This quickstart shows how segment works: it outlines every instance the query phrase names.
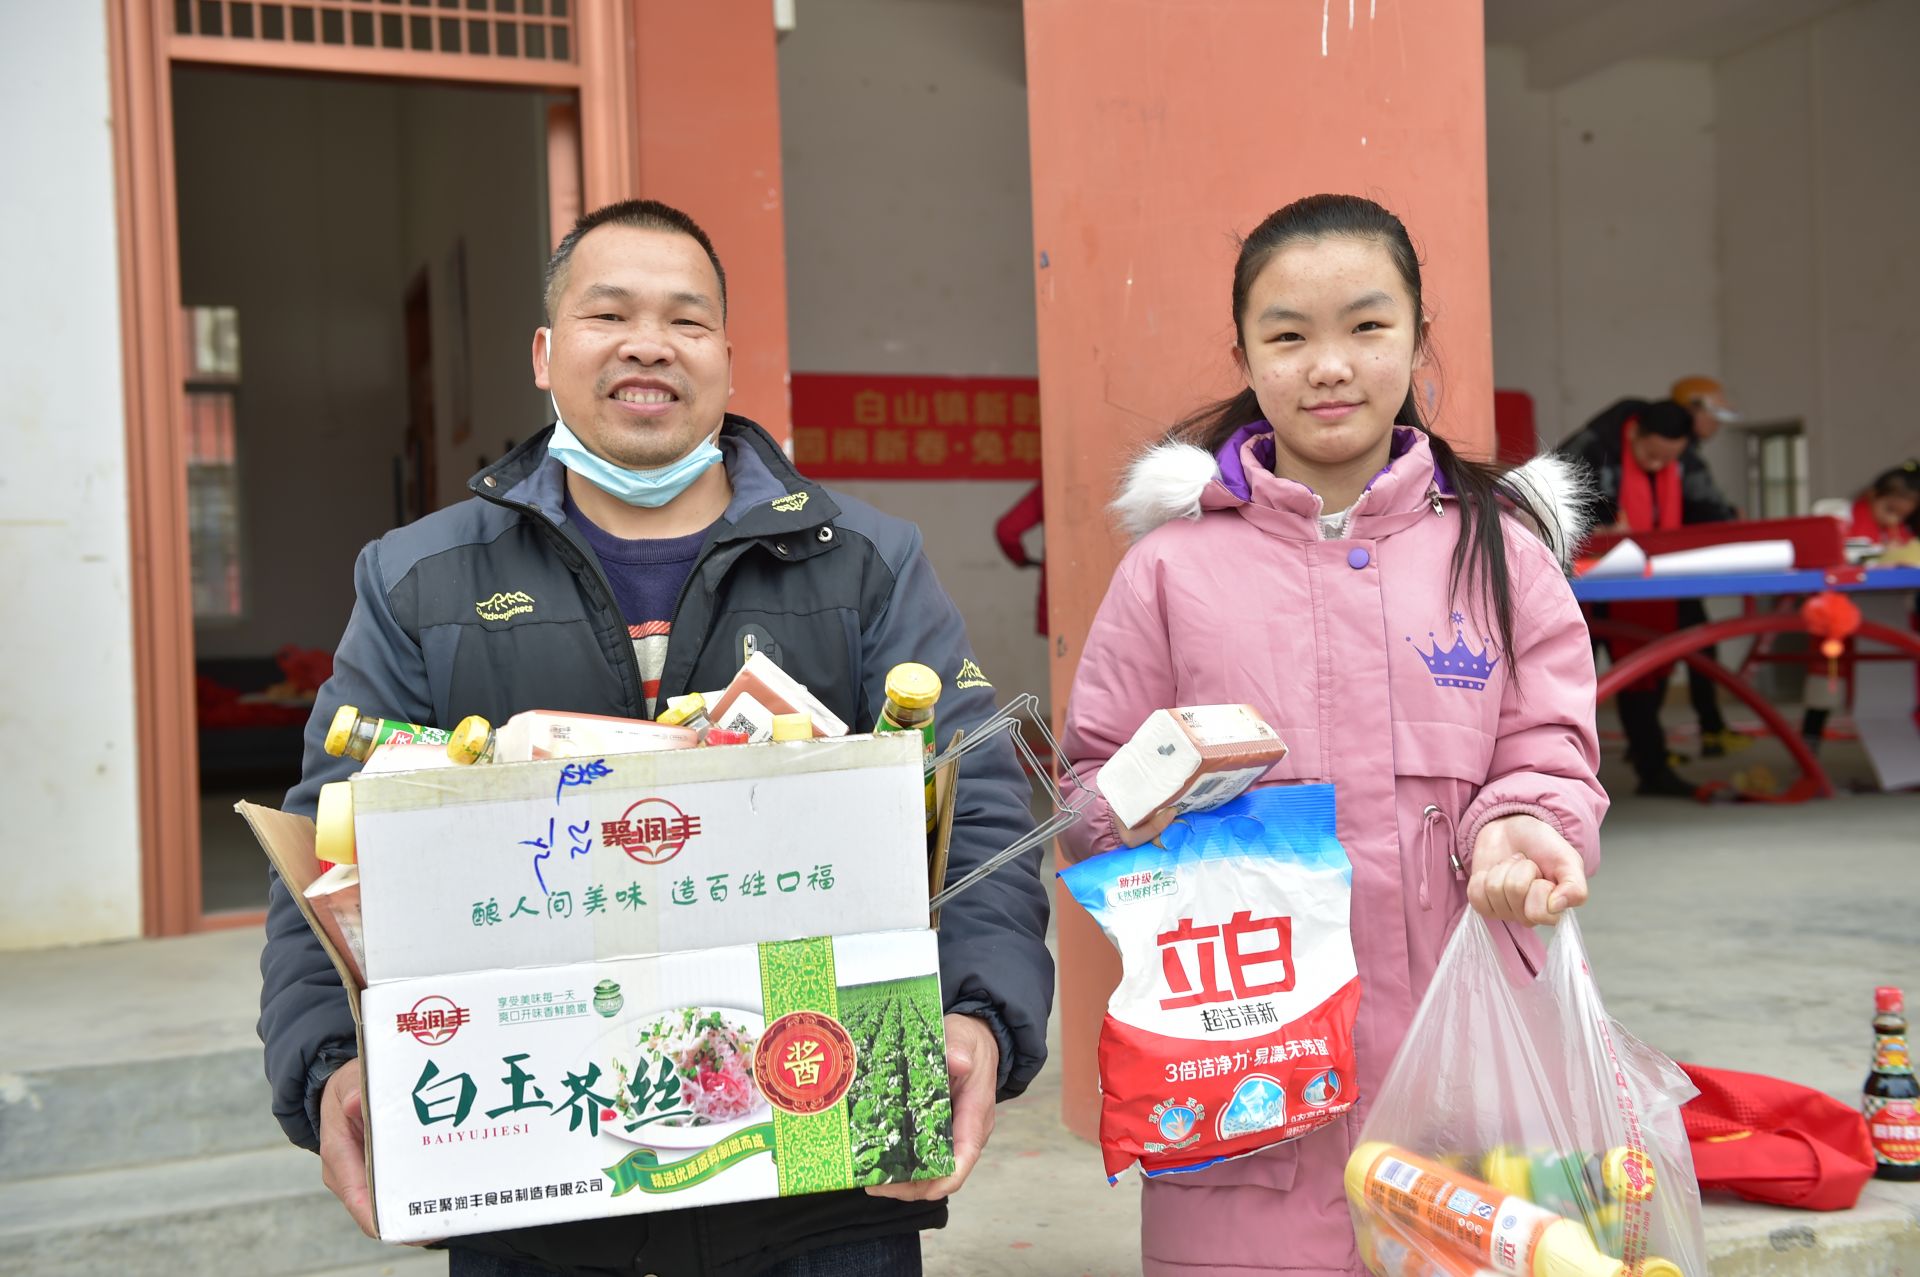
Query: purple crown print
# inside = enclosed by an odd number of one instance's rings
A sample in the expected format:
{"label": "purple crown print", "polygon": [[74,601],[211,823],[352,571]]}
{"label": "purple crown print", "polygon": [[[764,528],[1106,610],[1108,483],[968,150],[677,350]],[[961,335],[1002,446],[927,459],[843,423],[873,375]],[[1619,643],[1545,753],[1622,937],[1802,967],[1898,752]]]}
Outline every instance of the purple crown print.
{"label": "purple crown print", "polygon": [[[1490,656],[1491,646],[1476,653],[1465,642],[1463,630],[1464,616],[1456,611],[1451,618],[1456,627],[1456,643],[1449,649],[1442,651],[1433,632],[1429,631],[1429,638],[1434,640],[1431,652],[1416,648],[1438,687],[1453,687],[1482,692],[1499,658]],[[1408,642],[1412,644],[1411,636],[1406,636]]]}

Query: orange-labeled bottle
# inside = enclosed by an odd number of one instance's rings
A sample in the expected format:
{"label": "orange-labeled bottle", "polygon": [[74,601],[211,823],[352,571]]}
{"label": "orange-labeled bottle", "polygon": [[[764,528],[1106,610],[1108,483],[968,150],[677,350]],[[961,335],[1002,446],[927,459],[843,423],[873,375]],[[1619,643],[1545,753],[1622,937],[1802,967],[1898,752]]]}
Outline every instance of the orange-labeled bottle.
{"label": "orange-labeled bottle", "polygon": [[1523,1199],[1507,1195],[1451,1167],[1382,1142],[1367,1142],[1357,1147],[1346,1166],[1346,1193],[1355,1206],[1387,1219],[1408,1236],[1500,1274],[1535,1277],[1685,1277],[1677,1265],[1654,1257],[1633,1268],[1601,1252],[1584,1226]]}

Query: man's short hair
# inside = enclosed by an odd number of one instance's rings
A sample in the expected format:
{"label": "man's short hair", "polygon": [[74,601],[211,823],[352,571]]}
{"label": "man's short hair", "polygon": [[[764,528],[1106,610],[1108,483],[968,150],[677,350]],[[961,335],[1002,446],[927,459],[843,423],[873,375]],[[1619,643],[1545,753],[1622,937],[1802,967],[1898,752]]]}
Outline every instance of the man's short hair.
{"label": "man's short hair", "polygon": [[563,290],[573,251],[584,236],[598,227],[609,225],[682,233],[695,240],[704,251],[713,267],[719,283],[719,305],[723,321],[727,311],[727,291],[725,271],[710,237],[688,214],[660,201],[648,199],[630,199],[605,206],[580,217],[555,249],[545,268],[543,288],[545,313],[551,324],[559,296]]}
{"label": "man's short hair", "polygon": [[1650,404],[1637,415],[1638,428],[1643,432],[1671,440],[1683,440],[1692,437],[1694,431],[1692,414],[1689,409],[1671,400],[1661,400]]}

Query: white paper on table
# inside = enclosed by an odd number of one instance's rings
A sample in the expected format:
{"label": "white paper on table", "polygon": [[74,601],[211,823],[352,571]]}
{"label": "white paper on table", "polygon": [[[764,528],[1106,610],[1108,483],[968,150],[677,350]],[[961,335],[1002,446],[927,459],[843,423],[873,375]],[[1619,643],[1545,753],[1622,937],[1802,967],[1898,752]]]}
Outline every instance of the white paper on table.
{"label": "white paper on table", "polygon": [[1648,560],[1643,550],[1631,539],[1624,539],[1618,543],[1588,569],[1583,575],[1583,579],[1616,578],[1637,578],[1645,575]]}
{"label": "white paper on table", "polygon": [[1782,539],[1729,543],[1651,556],[1650,575],[1655,577],[1712,574],[1787,572],[1793,568],[1794,550],[1792,541]]}

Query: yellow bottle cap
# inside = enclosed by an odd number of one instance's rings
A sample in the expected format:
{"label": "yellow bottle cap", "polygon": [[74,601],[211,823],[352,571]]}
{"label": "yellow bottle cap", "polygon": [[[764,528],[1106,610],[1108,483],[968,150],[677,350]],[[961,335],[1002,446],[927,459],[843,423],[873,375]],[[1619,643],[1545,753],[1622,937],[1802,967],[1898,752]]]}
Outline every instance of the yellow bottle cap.
{"label": "yellow bottle cap", "polygon": [[706,701],[701,693],[692,693],[687,695],[669,698],[666,709],[657,716],[657,722],[663,725],[674,726],[681,726],[706,711]]}
{"label": "yellow bottle cap", "polygon": [[1525,1153],[1510,1147],[1500,1147],[1486,1153],[1481,1162],[1481,1178],[1505,1195],[1526,1200],[1532,1200],[1531,1160]]}
{"label": "yellow bottle cap", "polygon": [[791,741],[805,741],[813,739],[813,729],[810,715],[806,713],[775,714],[772,723],[772,740],[776,742]]}
{"label": "yellow bottle cap", "polygon": [[336,864],[357,863],[351,782],[339,781],[322,785],[318,795],[315,819],[315,854],[319,859]]}
{"label": "yellow bottle cap", "polygon": [[352,705],[342,705],[336,712],[329,727],[323,745],[324,750],[328,755],[338,757],[344,754],[360,716],[358,708]]}
{"label": "yellow bottle cap", "polygon": [[1683,1271],[1675,1262],[1660,1258],[1649,1258],[1643,1262],[1639,1270],[1641,1277],[1686,1277]]}
{"label": "yellow bottle cap", "polygon": [[1657,1177],[1652,1159],[1645,1151],[1626,1147],[1617,1147],[1608,1152],[1602,1162],[1602,1181],[1614,1197],[1622,1201],[1644,1202],[1651,1199],[1657,1187]]}
{"label": "yellow bottle cap", "polygon": [[448,758],[457,764],[466,765],[476,763],[486,754],[492,733],[491,725],[483,716],[471,715],[462,719],[450,734],[445,749]]}
{"label": "yellow bottle cap", "polygon": [[915,710],[932,708],[937,702],[942,692],[942,683],[937,673],[923,664],[908,662],[894,666],[890,671],[885,682],[885,696],[904,708]]}

